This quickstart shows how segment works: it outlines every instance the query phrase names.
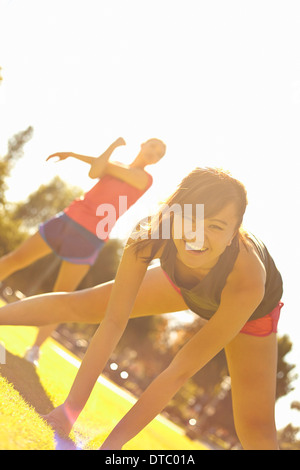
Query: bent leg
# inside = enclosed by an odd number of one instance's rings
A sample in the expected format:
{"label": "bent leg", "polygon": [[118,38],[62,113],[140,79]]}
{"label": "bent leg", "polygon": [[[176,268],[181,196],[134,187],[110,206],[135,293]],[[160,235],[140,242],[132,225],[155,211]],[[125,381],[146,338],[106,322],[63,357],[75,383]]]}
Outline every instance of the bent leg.
{"label": "bent leg", "polygon": [[[19,325],[38,326],[68,322],[91,323],[100,323],[105,314],[114,281],[109,282],[91,288],[69,293],[52,293],[40,295],[25,299],[5,306],[0,309],[0,325]],[[131,318],[186,310],[187,307],[182,297],[173,287],[168,280],[160,267],[156,267],[148,269],[136,299],[131,316]]]}
{"label": "bent leg", "polygon": [[[80,265],[72,263],[65,261],[63,261],[60,268],[59,273],[54,286],[53,291],[56,292],[71,292],[75,290],[90,269],[90,265]],[[52,324],[40,328],[38,332],[33,346],[41,347],[45,340],[51,335],[53,331],[57,328],[58,324]]]}
{"label": "bent leg", "polygon": [[234,418],[236,431],[242,445],[245,450],[278,450],[275,422],[275,405],[276,383],[277,361],[277,336],[273,333],[265,337],[259,337],[243,334],[239,334],[225,349],[231,380]]}
{"label": "bent leg", "polygon": [[19,270],[28,266],[37,260],[49,254],[52,250],[47,244],[42,237],[39,232],[37,232],[22,243],[17,249],[10,253],[4,256],[0,260],[0,280],[4,279],[14,272]]}

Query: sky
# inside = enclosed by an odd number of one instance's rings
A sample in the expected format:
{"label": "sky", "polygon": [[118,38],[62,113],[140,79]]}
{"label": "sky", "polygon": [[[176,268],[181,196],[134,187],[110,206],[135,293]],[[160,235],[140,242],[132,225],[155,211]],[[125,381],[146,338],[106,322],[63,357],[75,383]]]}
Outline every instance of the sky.
{"label": "sky", "polygon": [[[140,144],[150,137],[162,138],[168,147],[163,161],[148,169],[154,178],[154,184],[147,194],[117,223],[112,236],[126,238],[135,221],[152,211],[156,205],[173,191],[182,178],[197,166],[218,166],[228,170],[245,184],[249,202],[244,226],[265,242],[283,276],[284,284],[284,306],[278,334],[288,334],[293,342],[293,352],[286,358],[297,367],[296,372],[300,375],[300,316],[298,300],[300,253],[298,237],[300,230],[300,188],[299,181],[300,159],[300,4],[298,0],[281,1],[275,0],[209,0],[42,0],[0,0],[0,61],[2,80],[0,91],[0,154],[5,154],[8,138],[32,125],[35,136],[26,144],[24,156],[15,168],[9,181],[8,199],[12,201],[24,200],[33,191],[56,175],[86,191],[95,183],[88,178],[87,164],[69,159],[59,163],[44,161],[49,154],[59,151],[68,151],[97,156],[120,135],[128,144],[115,152],[114,159],[129,164],[138,153]],[[291,420],[300,426],[300,412],[289,413],[289,403],[300,398],[300,383],[297,390],[278,402],[277,424],[281,427]]]}

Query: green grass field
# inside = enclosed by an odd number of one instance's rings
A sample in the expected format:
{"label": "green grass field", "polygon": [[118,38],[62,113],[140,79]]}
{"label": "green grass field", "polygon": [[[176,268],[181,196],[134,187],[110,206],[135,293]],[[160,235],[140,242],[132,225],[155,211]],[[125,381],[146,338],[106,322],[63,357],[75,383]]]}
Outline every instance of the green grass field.
{"label": "green grass field", "polygon": [[[64,401],[75,377],[80,360],[53,340],[49,339],[43,344],[42,353],[38,369],[22,358],[27,346],[32,344],[37,329],[29,327],[11,327],[5,326],[0,328],[0,340],[6,347],[6,364],[0,366],[0,450],[53,450],[58,447],[53,431],[39,415],[47,413]],[[105,378],[101,377],[95,387],[85,408],[74,427],[70,437],[77,447],[87,450],[97,449],[121,417],[127,412],[135,401],[134,397]],[[205,446],[198,442],[192,441],[185,436],[183,431],[162,417],[158,417],[124,447],[124,450],[206,450]]]}

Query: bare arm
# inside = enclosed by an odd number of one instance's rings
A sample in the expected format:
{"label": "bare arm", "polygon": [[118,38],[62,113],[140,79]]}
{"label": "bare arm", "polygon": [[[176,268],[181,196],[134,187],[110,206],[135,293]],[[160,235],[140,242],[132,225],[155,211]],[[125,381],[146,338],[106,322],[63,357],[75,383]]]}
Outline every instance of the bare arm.
{"label": "bare arm", "polygon": [[155,416],[161,412],[170,400],[184,383],[216,355],[231,339],[235,337],[261,301],[264,293],[264,286],[263,277],[259,273],[254,282],[249,275],[249,282],[241,283],[237,281],[237,276],[233,276],[223,291],[220,307],[212,318],[177,354],[167,369],[160,374],[143,393],[137,402],[113,430],[101,447],[102,450],[114,450],[121,449],[123,445],[131,439],[145,427]]}
{"label": "bare arm", "polygon": [[77,154],[73,152],[57,152],[53,154],[52,154],[48,157],[47,157],[46,161],[48,161],[53,158],[58,156],[58,160],[56,161],[62,161],[70,157],[72,157],[81,161],[82,161],[91,165],[95,158],[96,157],[87,156],[79,154]]}
{"label": "bare arm", "polygon": [[124,181],[129,184],[141,190],[145,189],[147,185],[148,181],[148,176],[143,168],[133,167],[129,165],[125,165],[118,162],[114,162],[108,161],[111,155],[114,148],[119,145],[125,145],[124,139],[120,138],[111,146],[113,149],[109,148],[106,152],[99,157],[94,159],[91,165],[91,168],[89,172],[89,176],[94,179],[95,178],[99,178],[105,175],[109,175]]}
{"label": "bare arm", "polygon": [[75,421],[83,408],[99,376],[102,372],[110,356],[115,348],[125,329],[141,283],[145,275],[148,265],[142,260],[137,258],[131,247],[125,250],[118,270],[105,317],[95,334],[86,353],[64,406],[68,415],[73,417],[70,421]]}
{"label": "bare arm", "polygon": [[89,176],[93,179],[101,178],[105,175],[109,175],[122,180],[131,185],[141,190],[145,189],[148,183],[148,179],[149,177],[143,168],[132,167],[129,165],[125,165],[118,162],[110,162],[109,160],[114,150],[118,147],[126,144],[123,138],[120,137],[107,148],[105,152],[98,157],[93,157],[79,154],[72,152],[58,152],[51,155],[47,158],[47,161],[55,157],[58,157],[58,161],[61,161],[71,157],[89,164],[90,165]]}
{"label": "bare arm", "polygon": [[[125,144],[124,138],[119,138],[109,146],[99,157],[95,157],[83,155],[72,152],[57,152],[49,156],[46,160],[47,161],[55,157],[58,157],[58,161],[61,161],[71,157],[89,164],[91,167],[89,174],[92,178],[100,178],[105,172],[106,167],[109,159],[115,149],[120,146]],[[93,175],[97,174],[97,176]]]}
{"label": "bare arm", "polygon": [[91,164],[91,167],[89,172],[89,176],[94,179],[95,178],[100,178],[106,174],[107,174],[107,168],[109,164],[109,159],[111,156],[114,150],[118,147],[126,144],[123,138],[118,138],[116,141],[111,144],[105,152],[98,157],[94,158]]}

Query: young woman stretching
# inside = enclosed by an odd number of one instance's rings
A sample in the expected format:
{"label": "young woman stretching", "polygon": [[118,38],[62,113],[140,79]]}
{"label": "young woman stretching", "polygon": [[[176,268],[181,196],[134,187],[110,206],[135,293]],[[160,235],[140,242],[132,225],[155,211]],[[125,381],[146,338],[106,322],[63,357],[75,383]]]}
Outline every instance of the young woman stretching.
{"label": "young woman stretching", "polygon": [[[96,261],[99,253],[108,237],[115,221],[147,191],[152,183],[152,176],[145,171],[146,166],[158,162],[164,154],[166,149],[165,145],[161,140],[151,139],[141,145],[140,152],[131,164],[127,166],[117,162],[108,161],[116,148],[125,144],[124,138],[119,138],[109,146],[107,150],[100,156],[96,158],[77,154],[70,152],[60,152],[50,155],[47,160],[57,156],[60,161],[70,157],[83,161],[90,165],[89,176],[94,179],[99,178],[95,186],[81,198],[74,201],[62,212],[39,227],[39,231],[14,251],[0,259],[0,281],[14,272],[25,267],[53,251],[63,260],[53,290],[57,292],[75,290],[90,268]],[[58,325],[51,325],[41,329],[38,333],[33,347],[28,349],[25,355],[26,359],[37,364],[41,345]],[[109,203],[113,209],[111,220],[107,216],[105,210]]]}
{"label": "young woman stretching", "polygon": [[[245,187],[225,172],[213,169],[196,169],[183,180],[176,191],[166,202],[166,207],[178,206],[182,208],[179,224],[185,224],[185,205],[190,204],[195,208],[199,204],[204,204],[203,238],[196,235],[196,242],[188,233],[178,238],[178,214],[167,213],[171,223],[170,238],[156,239],[157,229],[163,227],[165,217],[164,213],[151,220],[151,224],[140,239],[133,235],[125,249],[110,296],[104,293],[111,289],[105,286],[69,294],[48,294],[12,304],[0,310],[0,324],[43,324],[49,321],[50,311],[55,308],[66,318],[80,321],[80,309],[91,309],[87,316],[91,322],[103,315],[102,299],[106,309],[105,316],[90,344],[66,401],[45,418],[51,425],[68,433],[84,407],[96,381],[125,329],[130,315],[135,316],[190,309],[208,321],[182,348],[169,365],[152,383],[107,438],[100,449],[120,449],[160,413],[182,385],[221,350],[225,349],[231,379],[234,417],[237,434],[244,449],[260,449],[269,450],[278,449],[274,416],[277,361],[277,346],[276,331],[281,306],[282,286],[281,276],[264,244],[240,228],[247,203]],[[147,270],[150,261],[156,258],[160,259],[161,267]],[[194,217],[192,232],[199,227]]]}

